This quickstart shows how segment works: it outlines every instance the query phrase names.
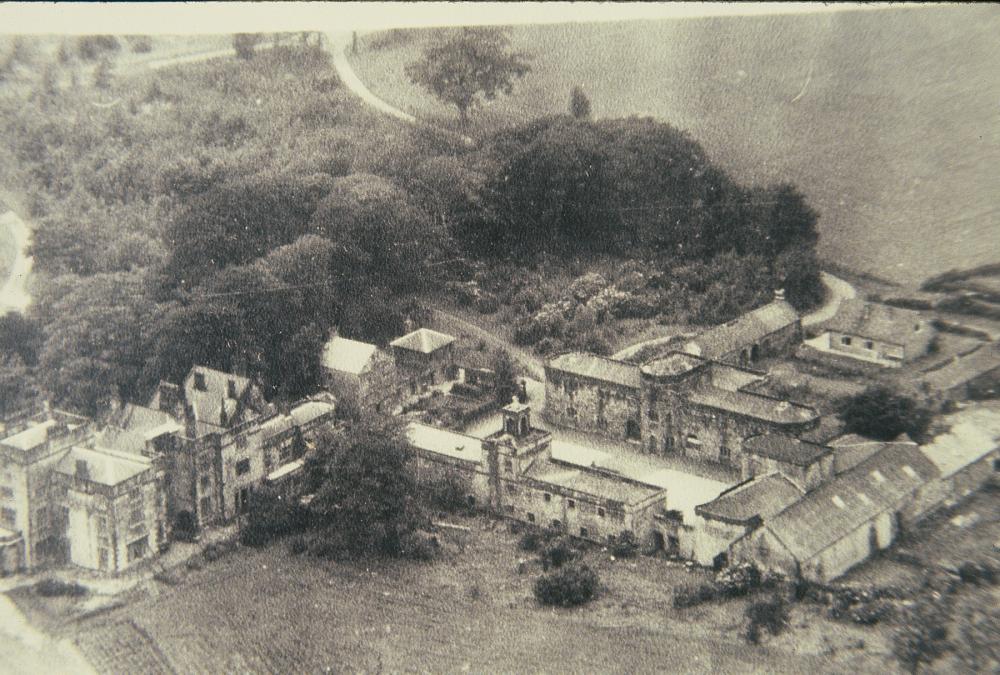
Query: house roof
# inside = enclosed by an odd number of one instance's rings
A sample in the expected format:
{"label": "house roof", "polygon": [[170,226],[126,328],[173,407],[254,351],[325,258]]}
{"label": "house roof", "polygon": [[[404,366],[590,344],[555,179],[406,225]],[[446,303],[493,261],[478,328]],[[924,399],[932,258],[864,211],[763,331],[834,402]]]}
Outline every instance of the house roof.
{"label": "house roof", "polygon": [[891,443],[855,467],[814,490],[770,519],[765,525],[788,549],[801,562],[809,560],[882,512],[896,508],[900,500],[939,474],[937,467],[914,445],[902,443]]}
{"label": "house roof", "polygon": [[822,457],[832,452],[831,448],[801,440],[784,434],[770,433],[745,439],[743,446],[743,452],[776,460],[784,463],[802,467],[810,466]]}
{"label": "house roof", "polygon": [[441,428],[415,422],[408,425],[406,434],[410,444],[419,449],[449,457],[466,461],[478,463],[482,461],[482,443],[481,439]]}
{"label": "house roof", "polygon": [[907,344],[913,331],[914,325],[922,323],[923,319],[920,313],[916,311],[878,303],[868,302],[858,298],[853,298],[842,301],[836,315],[826,322],[826,328],[847,334],[903,346]]}
{"label": "house roof", "polygon": [[[184,387],[186,400],[194,411],[195,420],[200,423],[216,426],[227,426],[229,418],[238,410],[237,400],[241,398],[251,385],[249,378],[216,370],[203,366],[194,366],[186,377]],[[196,374],[204,376],[205,386],[204,391],[195,387]],[[229,381],[234,382],[235,398],[229,397]]]}
{"label": "house roof", "polygon": [[845,424],[837,415],[822,415],[819,420],[818,424],[815,428],[801,434],[798,436],[803,440],[813,443],[828,445],[830,440],[840,435],[844,428]]}
{"label": "house roof", "polygon": [[551,485],[556,489],[561,488],[583,493],[600,499],[614,501],[627,505],[637,504],[661,493],[665,495],[665,491],[661,488],[629,481],[586,469],[548,460],[540,460],[533,463],[525,472],[526,476],[538,482]]}
{"label": "house roof", "polygon": [[745,482],[723,493],[713,501],[696,507],[696,513],[704,517],[734,523],[744,523],[755,517],[769,519],[800,499],[804,493],[784,476],[774,473]]}
{"label": "house roof", "polygon": [[97,444],[102,447],[129,453],[141,453],[145,447],[146,442],[163,434],[175,433],[183,430],[182,425],[177,422],[172,415],[164,411],[128,403],[110,417],[108,425],[97,435]]}
{"label": "house roof", "polygon": [[812,408],[791,402],[774,399],[746,392],[733,392],[710,386],[706,386],[691,392],[687,398],[692,403],[778,424],[791,424],[808,422],[817,418],[819,414]]}
{"label": "house roof", "polygon": [[687,374],[707,364],[708,362],[696,356],[687,353],[674,351],[662,357],[653,359],[642,365],[641,372],[657,377],[675,377]]}
{"label": "house roof", "polygon": [[992,452],[1000,446],[1000,407],[994,405],[967,409],[946,417],[944,422],[951,425],[947,432],[936,437],[928,444],[920,447],[927,458],[936,465],[943,477],[948,477]]}
{"label": "house roof", "polygon": [[330,370],[354,374],[359,374],[365,369],[377,351],[376,345],[352,340],[341,337],[335,336],[326,343],[321,358],[321,365]]}
{"label": "house roof", "polygon": [[740,316],[733,320],[704,332],[685,346],[685,351],[705,358],[716,359],[757,341],[766,336],[793,324],[799,320],[799,315],[789,303],[782,299],[776,299],[768,304]]}
{"label": "house roof", "polygon": [[[106,449],[96,449],[74,446],[56,463],[55,470],[60,473],[90,482],[110,486],[115,486],[153,468],[150,460],[138,455],[116,452]],[[86,464],[88,475],[84,478],[77,473],[81,462]]]}
{"label": "house roof", "polygon": [[421,328],[390,342],[391,346],[425,354],[430,354],[454,342],[455,337],[426,328]]}
{"label": "house roof", "polygon": [[626,387],[638,389],[641,385],[639,366],[632,364],[584,352],[570,352],[561,355],[551,360],[546,364],[547,368],[611,383]]}
{"label": "house roof", "polygon": [[971,380],[992,370],[1000,368],[1000,348],[994,344],[985,344],[969,354],[963,357],[956,358],[940,368],[926,373],[921,379],[933,389],[940,391],[946,391],[965,384]]}
{"label": "house roof", "polygon": [[45,443],[48,438],[48,431],[59,424],[55,419],[47,419],[29,426],[29,427],[17,433],[7,437],[1,442],[6,446],[25,451],[31,450]]}
{"label": "house roof", "polygon": [[314,400],[308,400],[291,409],[290,414],[296,425],[303,426],[324,415],[331,414],[335,411],[335,406],[330,402]]}
{"label": "house roof", "polygon": [[287,415],[277,414],[261,424],[260,429],[261,433],[267,438],[271,438],[294,428],[295,424],[292,418]]}

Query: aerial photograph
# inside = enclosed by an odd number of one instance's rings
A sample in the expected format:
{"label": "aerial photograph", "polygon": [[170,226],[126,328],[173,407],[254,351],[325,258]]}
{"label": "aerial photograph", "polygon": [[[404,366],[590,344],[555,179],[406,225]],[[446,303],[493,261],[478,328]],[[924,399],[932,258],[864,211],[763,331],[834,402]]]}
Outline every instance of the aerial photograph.
{"label": "aerial photograph", "polygon": [[0,675],[177,675],[357,673],[1000,673],[1000,5],[934,3],[150,3],[4,3],[0,3]]}

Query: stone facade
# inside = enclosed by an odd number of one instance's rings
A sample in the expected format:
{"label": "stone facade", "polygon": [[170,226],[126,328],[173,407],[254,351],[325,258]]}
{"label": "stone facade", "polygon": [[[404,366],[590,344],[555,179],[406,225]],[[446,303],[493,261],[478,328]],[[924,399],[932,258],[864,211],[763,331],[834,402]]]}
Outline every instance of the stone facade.
{"label": "stone facade", "polygon": [[803,339],[803,332],[799,315],[785,299],[784,290],[777,290],[772,302],[704,332],[686,345],[684,351],[707,359],[739,366],[750,366],[767,357],[792,355]]}
{"label": "stone facade", "polygon": [[401,392],[403,396],[423,393],[431,386],[443,383],[455,377],[454,337],[422,327],[390,343],[398,377],[401,382]]}
{"label": "stone facade", "polygon": [[[545,368],[545,418],[554,424],[578,429],[620,440],[640,441],[640,406],[641,396],[637,367],[592,355],[571,354],[549,362]],[[571,356],[577,361],[589,358],[595,365],[586,373],[581,372],[576,363],[566,363]],[[626,369],[632,371],[631,377],[614,377]]]}
{"label": "stone facade", "polygon": [[360,414],[389,413],[400,403],[400,385],[393,356],[373,345],[335,337],[326,344],[321,361],[324,385],[328,391],[332,392],[341,404],[357,409]]}

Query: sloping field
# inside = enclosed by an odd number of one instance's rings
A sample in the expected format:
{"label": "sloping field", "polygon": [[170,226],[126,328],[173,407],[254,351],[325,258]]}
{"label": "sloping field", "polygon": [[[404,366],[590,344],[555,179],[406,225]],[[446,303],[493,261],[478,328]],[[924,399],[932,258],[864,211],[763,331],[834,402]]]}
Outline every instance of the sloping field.
{"label": "sloping field", "polygon": [[[478,131],[567,110],[571,86],[580,84],[591,99],[595,116],[651,115],[690,131],[714,157],[742,180],[761,183],[788,180],[800,185],[821,215],[821,254],[842,264],[908,284],[940,271],[994,261],[1000,256],[1000,201],[995,176],[1000,175],[1000,40],[1000,8],[980,5],[744,18],[727,17],[648,22],[515,27],[509,30],[515,48],[532,55],[533,72],[518,85],[514,96],[499,100],[476,116]],[[407,111],[453,123],[455,114],[407,82],[402,66],[418,56],[427,35],[418,33],[412,40],[380,51],[364,50],[352,59],[358,74],[377,95]]]}

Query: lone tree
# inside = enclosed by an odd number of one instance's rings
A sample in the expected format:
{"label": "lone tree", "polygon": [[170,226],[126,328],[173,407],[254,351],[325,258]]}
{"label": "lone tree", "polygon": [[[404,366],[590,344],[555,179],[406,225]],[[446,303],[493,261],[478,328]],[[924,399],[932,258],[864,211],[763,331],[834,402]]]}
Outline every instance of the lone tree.
{"label": "lone tree", "polygon": [[248,60],[252,59],[255,53],[256,46],[262,41],[263,37],[259,34],[238,33],[233,35],[233,46],[236,53],[237,57],[244,60]]}
{"label": "lone tree", "polygon": [[878,440],[889,441],[904,433],[919,442],[926,434],[931,422],[931,411],[913,399],[899,394],[884,386],[877,385],[868,388],[864,391],[843,401],[840,408],[840,416],[846,425],[846,431]]}
{"label": "lone tree", "polygon": [[571,92],[570,103],[570,112],[573,117],[577,119],[588,119],[591,114],[591,104],[589,99],[580,86],[574,86]]}
{"label": "lone tree", "polygon": [[514,79],[522,77],[531,70],[523,55],[509,51],[509,39],[503,31],[493,28],[463,28],[441,41],[436,41],[426,48],[422,58],[406,66],[405,72],[412,82],[425,88],[441,101],[457,107],[463,128],[467,125],[469,111],[485,100],[492,101],[501,93],[511,94]]}

